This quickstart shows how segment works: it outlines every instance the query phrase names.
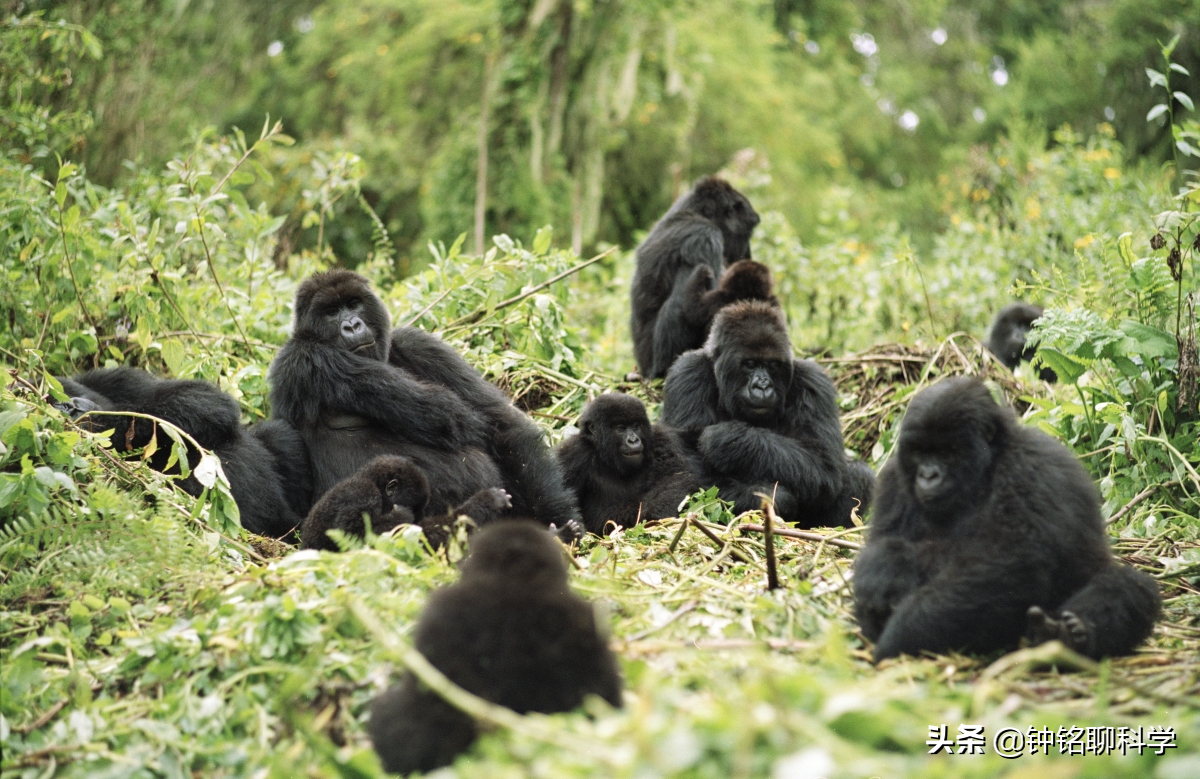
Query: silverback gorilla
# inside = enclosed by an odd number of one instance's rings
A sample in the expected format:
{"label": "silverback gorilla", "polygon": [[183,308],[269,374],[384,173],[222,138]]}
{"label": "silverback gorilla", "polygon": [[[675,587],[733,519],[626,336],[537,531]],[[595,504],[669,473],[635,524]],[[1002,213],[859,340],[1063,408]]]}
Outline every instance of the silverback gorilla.
{"label": "silverback gorilla", "polygon": [[1074,456],[1061,444],[1037,430],[1019,425],[1011,411],[997,405],[984,385],[975,379],[960,377],[942,381],[916,395],[905,414],[896,451],[882,471],[867,542],[854,567],[855,612],[865,637],[874,642],[876,661],[897,655],[957,650],[983,652],[1016,646],[1023,635],[1038,643],[1054,638],[1092,658],[1128,653],[1149,635],[1162,605],[1157,585],[1148,575],[1115,562],[1110,551],[1094,485]]}
{"label": "silverback gorilla", "polygon": [[[529,522],[500,520],[472,535],[470,555],[463,561],[461,581],[431,595],[415,630],[415,648],[454,683],[478,696],[523,714],[566,712],[579,706],[587,694],[597,694],[615,707],[621,706],[621,681],[615,659],[598,629],[592,606],[569,591],[562,548],[550,535]],[[473,742],[477,734],[476,722],[419,682],[411,672],[372,702],[368,731],[387,771],[404,774],[448,765]]]}
{"label": "silverback gorilla", "polygon": [[760,218],[747,199],[724,180],[709,177],[702,180],[670,208],[637,249],[637,264],[631,287],[631,327],[639,369],[646,378],[664,377],[680,353],[702,346],[713,318],[720,307],[741,299],[773,300],[770,270],[750,260],[750,237]]}
{"label": "silverback gorilla", "polygon": [[737,512],[762,508],[759,493],[774,496],[776,510],[782,519],[808,527],[846,525],[856,504],[867,505],[875,477],[866,465],[848,462],[844,452],[834,384],[813,361],[793,359],[782,311],[762,301],[743,301],[723,308],[716,317],[706,346],[680,356],[665,380],[661,423],[678,431],[701,465],[701,484],[716,484],[724,500],[732,501]]}
{"label": "silverback gorilla", "polygon": [[[1026,340],[1033,323],[1045,313],[1041,307],[1023,302],[1014,302],[1003,308],[997,315],[992,325],[985,345],[1009,370],[1015,370],[1021,362],[1032,360],[1036,353],[1036,347],[1026,347]],[[1052,369],[1043,367],[1038,374],[1043,381],[1055,382],[1058,378]]]}
{"label": "silverback gorilla", "polygon": [[349,535],[361,537],[365,535],[364,514],[369,517],[372,533],[381,534],[403,524],[420,525],[432,547],[437,548],[444,544],[457,517],[464,514],[481,526],[497,518],[512,505],[510,496],[500,488],[487,488],[479,491],[464,504],[444,515],[425,515],[430,495],[430,485],[424,473],[408,458],[385,454],[375,459],[360,471],[335,485],[315,504],[303,523],[300,534],[303,547],[337,551],[338,547],[328,535],[328,531],[335,528]]}
{"label": "silverback gorilla", "polygon": [[291,423],[303,437],[310,453],[314,500],[378,456],[388,454],[408,457],[424,472],[430,485],[429,514],[445,513],[485,488],[503,488],[512,495],[514,512],[557,527],[566,539],[582,533],[574,500],[563,484],[559,468],[539,429],[497,389],[440,339],[410,326],[391,330],[387,311],[364,277],[344,269],[312,275],[296,292],[292,335],[272,364],[269,374],[272,414]]}
{"label": "silverback gorilla", "polygon": [[643,402],[629,395],[614,393],[599,396],[585,407],[579,421],[579,434],[564,441],[557,450],[567,486],[575,492],[581,508],[585,527],[600,536],[613,527],[631,527],[638,522],[676,516],[680,502],[700,488],[673,432],[659,425],[651,426]]}
{"label": "silverback gorilla", "polygon": [[[162,379],[139,369],[124,367],[91,371],[60,382],[71,401],[54,405],[76,419],[88,412],[133,412],[157,417],[183,430],[218,456],[240,513],[243,527],[252,532],[278,538],[288,537],[297,529],[308,508],[307,454],[298,433],[284,422],[262,422],[246,430],[240,424],[237,402],[214,385],[198,380]],[[82,422],[93,431],[112,430],[113,449],[122,452],[145,447],[155,436],[158,449],[149,459],[150,467],[165,472],[172,448],[170,440],[148,419],[108,414],[90,414]],[[204,489],[192,474],[179,482],[182,489],[197,497]],[[199,462],[199,453],[188,444],[189,466],[194,467]]]}

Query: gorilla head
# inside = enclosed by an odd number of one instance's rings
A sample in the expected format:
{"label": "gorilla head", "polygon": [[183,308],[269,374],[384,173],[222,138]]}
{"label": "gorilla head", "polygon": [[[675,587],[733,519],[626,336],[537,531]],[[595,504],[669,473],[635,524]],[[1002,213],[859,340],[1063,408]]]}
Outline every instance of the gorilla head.
{"label": "gorilla head", "polygon": [[316,274],[305,280],[298,289],[295,298],[293,324],[293,336],[300,338],[310,338],[326,344],[336,344],[339,348],[381,361],[387,360],[390,343],[390,318],[380,299],[371,291],[369,283],[365,278],[351,271],[338,269]]}
{"label": "gorilla head", "polygon": [[526,520],[511,519],[492,522],[472,536],[469,555],[462,563],[463,582],[497,581],[509,588],[527,588],[531,592],[555,593],[565,591],[567,586],[567,572],[561,544],[543,527]]}
{"label": "gorilla head", "polygon": [[692,211],[709,220],[721,230],[724,247],[725,265],[751,258],[750,237],[761,219],[746,197],[724,180],[716,177],[707,177],[698,182],[692,190],[675,204],[671,211]]}
{"label": "gorilla head", "polygon": [[424,472],[410,458],[388,455],[378,457],[362,469],[357,476],[370,483],[378,492],[381,502],[380,526],[372,528],[375,533],[382,533],[400,524],[414,524],[420,522],[430,497],[430,485]]}
{"label": "gorilla head", "polygon": [[986,343],[987,348],[1006,366],[1011,370],[1016,368],[1022,360],[1032,360],[1037,350],[1033,348],[1026,348],[1027,335],[1033,324],[1044,312],[1041,307],[1023,302],[1014,302],[1001,310],[994,321]]}
{"label": "gorilla head", "polygon": [[719,389],[720,405],[733,418],[752,424],[770,424],[780,417],[792,380],[794,366],[786,324],[781,310],[764,301],[742,301],[725,307],[716,316],[705,349],[713,363]]}
{"label": "gorilla head", "polygon": [[580,435],[590,446],[602,463],[617,473],[624,475],[639,471],[644,466],[651,465],[654,456],[650,423],[642,402],[636,398],[622,393],[608,393],[600,396],[590,402],[579,420]]}
{"label": "gorilla head", "polygon": [[935,521],[954,517],[974,503],[985,492],[996,448],[1002,446],[1012,421],[1010,412],[996,404],[986,386],[971,377],[956,377],[943,380],[924,390],[913,399],[903,419],[896,454],[903,481],[928,517]]}

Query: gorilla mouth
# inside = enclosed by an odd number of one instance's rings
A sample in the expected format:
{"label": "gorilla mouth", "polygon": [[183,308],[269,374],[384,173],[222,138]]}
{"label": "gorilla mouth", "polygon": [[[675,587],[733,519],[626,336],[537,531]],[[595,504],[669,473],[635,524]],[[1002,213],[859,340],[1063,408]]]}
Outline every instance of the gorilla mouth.
{"label": "gorilla mouth", "polygon": [[352,352],[356,354],[362,354],[374,348],[375,342],[376,341],[372,340],[371,341],[363,343],[353,348]]}

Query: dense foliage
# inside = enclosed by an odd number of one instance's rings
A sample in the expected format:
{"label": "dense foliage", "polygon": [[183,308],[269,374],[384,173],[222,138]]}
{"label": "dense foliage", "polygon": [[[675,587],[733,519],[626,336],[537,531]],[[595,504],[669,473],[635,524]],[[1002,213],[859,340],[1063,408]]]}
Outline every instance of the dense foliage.
{"label": "dense foliage", "polygon": [[[819,356],[837,381],[849,446],[877,466],[887,457],[905,400],[939,374],[980,373],[1037,425],[1072,448],[1099,482],[1117,553],[1159,578],[1167,612],[1145,652],[1101,665],[1036,649],[1001,657],[930,657],[872,668],[849,614],[850,568],[862,529],[776,541],[785,587],[765,592],[764,545],[710,493],[695,497],[682,519],[581,542],[571,585],[605,607],[630,691],[626,708],[538,718],[492,733],[451,772],[464,776],[1049,776],[1186,778],[1200,772],[1200,446],[1195,312],[1200,196],[1195,177],[1196,5],[1172,0],[1105,3],[730,2],[708,12],[679,2],[380,2],[155,4],[122,1],[23,6],[0,27],[0,267],[0,743],[2,776],[381,777],[363,730],[367,701],[402,670],[406,637],[429,589],[453,581],[460,549],[434,556],[410,533],[353,543],[341,554],[298,552],[243,533],[219,472],[196,500],[131,458],[54,410],[55,376],[116,363],[215,382],[239,401],[246,423],[268,416],[266,369],[287,334],[294,286],[313,270],[351,264],[376,284],[396,323],[413,322],[444,337],[559,440],[590,396],[619,386],[657,405],[659,385],[621,383],[633,363],[626,317],[635,238],[695,174],[722,169],[764,212],[753,255],[772,266],[797,349]],[[1166,754],[1022,757],[926,755],[930,725],[1031,728],[1171,726],[1177,738]],[[1061,377],[1054,387],[998,367],[977,346],[992,314],[1016,294],[1046,304],[1038,356]],[[487,73],[490,113],[487,245],[471,252],[480,98]],[[572,249],[616,242],[592,263]],[[920,115],[914,132],[898,124],[907,105]],[[167,428],[153,446],[182,446]]]}

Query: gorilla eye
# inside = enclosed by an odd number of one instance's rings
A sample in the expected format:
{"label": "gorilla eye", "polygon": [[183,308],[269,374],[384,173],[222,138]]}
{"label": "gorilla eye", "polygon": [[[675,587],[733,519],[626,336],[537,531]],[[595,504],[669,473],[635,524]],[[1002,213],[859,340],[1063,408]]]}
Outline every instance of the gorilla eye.
{"label": "gorilla eye", "polygon": [[393,479],[386,484],[385,490],[386,494],[390,496],[395,494],[399,487],[398,480]]}

